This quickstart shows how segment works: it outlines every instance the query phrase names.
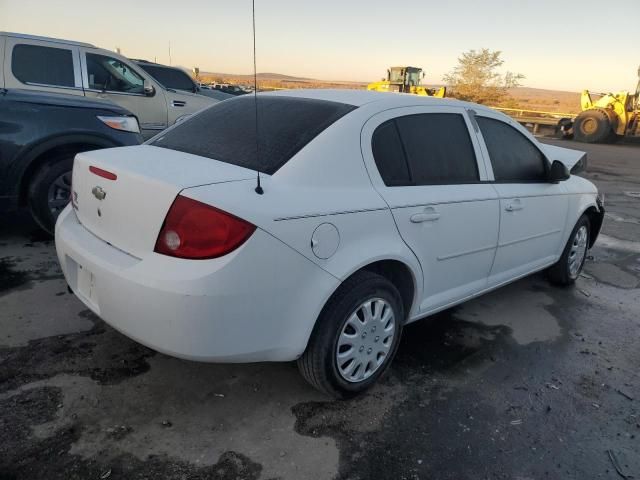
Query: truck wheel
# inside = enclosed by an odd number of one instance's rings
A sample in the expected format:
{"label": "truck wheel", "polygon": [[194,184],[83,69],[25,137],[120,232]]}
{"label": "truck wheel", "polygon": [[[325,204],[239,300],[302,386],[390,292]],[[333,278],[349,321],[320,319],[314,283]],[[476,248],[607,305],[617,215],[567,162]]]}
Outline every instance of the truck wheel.
{"label": "truck wheel", "polygon": [[574,134],[574,138],[579,141],[589,143],[602,143],[607,142],[613,132],[612,126],[608,115],[603,111],[599,109],[591,109],[581,112],[575,119],[573,128]]}
{"label": "truck wheel", "polygon": [[318,319],[306,349],[302,356],[298,359],[298,367],[303,377],[315,388],[336,398],[349,398],[371,387],[390,365],[398,347],[405,315],[401,297],[396,287],[387,279],[377,274],[362,270],[346,280],[328,301]]}
{"label": "truck wheel", "polygon": [[53,235],[56,220],[59,214],[69,202],[71,190],[71,177],[74,154],[67,155],[50,160],[39,168],[33,177],[28,188],[28,204],[33,217],[40,227],[49,233]]}

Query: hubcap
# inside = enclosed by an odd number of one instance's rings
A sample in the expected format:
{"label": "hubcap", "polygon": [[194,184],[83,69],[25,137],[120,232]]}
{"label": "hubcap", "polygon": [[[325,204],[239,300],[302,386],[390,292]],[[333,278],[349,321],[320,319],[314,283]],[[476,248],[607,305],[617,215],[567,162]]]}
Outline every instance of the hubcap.
{"label": "hubcap", "polygon": [[373,298],[365,301],[350,315],[343,327],[338,339],[335,354],[337,369],[343,379],[352,383],[360,382],[368,378],[384,364],[390,352],[395,332],[395,316],[391,305],[386,301],[380,298]]}
{"label": "hubcap", "polygon": [[587,250],[588,234],[587,227],[583,225],[579,228],[574,237],[571,246],[568,258],[568,266],[570,275],[573,279],[577,277],[582,266]]}
{"label": "hubcap", "polygon": [[71,171],[64,173],[55,179],[55,181],[49,186],[47,199],[49,208],[54,217],[58,215],[63,208],[67,205],[70,199],[71,183]]}
{"label": "hubcap", "polygon": [[586,134],[592,134],[596,131],[598,126],[596,120],[595,120],[591,118],[588,118],[583,121],[582,126],[582,131]]}

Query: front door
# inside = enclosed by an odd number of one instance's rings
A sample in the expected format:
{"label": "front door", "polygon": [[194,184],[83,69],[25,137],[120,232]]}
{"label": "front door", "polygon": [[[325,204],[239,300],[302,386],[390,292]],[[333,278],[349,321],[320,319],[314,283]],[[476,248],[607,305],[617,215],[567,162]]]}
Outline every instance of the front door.
{"label": "front door", "polygon": [[464,109],[457,107],[410,107],[385,112],[374,117],[366,124],[363,133],[363,153],[374,184],[391,209],[400,234],[419,259],[424,274],[424,285],[420,307],[421,314],[440,309],[485,289],[496,249],[499,226],[499,202],[492,184],[482,183],[486,179],[486,170],[475,133],[469,131],[470,124]]}
{"label": "front door", "polygon": [[95,97],[109,100],[131,111],[138,119],[143,137],[147,139],[167,127],[167,108],[163,89],[153,82],[156,86],[152,95],[145,94],[144,87],[144,77],[128,64],[116,58],[96,53],[87,50],[82,52],[81,59],[83,75],[83,83],[87,97]]}
{"label": "front door", "polygon": [[476,117],[490,163],[495,186],[500,198],[500,229],[498,249],[491,273],[490,285],[497,285],[539,269],[556,261],[561,251],[568,209],[568,195],[562,183],[550,183],[547,179],[549,161],[521,127],[498,115],[483,112]]}

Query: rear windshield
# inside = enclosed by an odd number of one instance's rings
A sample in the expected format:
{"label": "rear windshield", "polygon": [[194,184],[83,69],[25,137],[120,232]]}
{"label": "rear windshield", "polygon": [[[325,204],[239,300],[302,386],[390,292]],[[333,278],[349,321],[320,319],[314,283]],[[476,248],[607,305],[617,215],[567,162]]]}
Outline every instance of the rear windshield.
{"label": "rear windshield", "polygon": [[256,107],[254,96],[247,95],[221,102],[186,120],[152,142],[153,145],[211,158],[235,165],[259,171],[270,175],[274,173],[307,144],[329,126],[356,107],[341,103],[314,99],[279,96],[258,96],[258,144],[256,140]]}
{"label": "rear windshield", "polygon": [[142,63],[138,63],[139,66],[152,76],[166,88],[170,89],[181,90],[190,92],[194,92],[194,84],[190,77],[185,72],[173,68],[169,68],[161,66],[150,65]]}

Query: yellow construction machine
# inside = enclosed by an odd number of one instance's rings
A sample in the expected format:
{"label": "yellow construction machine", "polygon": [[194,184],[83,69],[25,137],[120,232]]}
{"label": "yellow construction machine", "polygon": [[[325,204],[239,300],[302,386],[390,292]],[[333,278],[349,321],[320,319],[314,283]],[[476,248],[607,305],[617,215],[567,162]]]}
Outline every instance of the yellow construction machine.
{"label": "yellow construction machine", "polygon": [[640,67],[638,71],[639,80],[634,94],[627,91],[622,91],[615,93],[592,93],[598,98],[594,101],[589,90],[582,91],[581,102],[582,112],[574,119],[572,127],[574,138],[579,141],[591,143],[612,143],[624,137],[640,137]]}
{"label": "yellow construction machine", "polygon": [[398,67],[390,67],[387,71],[387,77],[378,82],[371,83],[367,86],[367,90],[386,92],[392,92],[409,93],[424,96],[431,96],[441,98],[446,97],[446,87],[434,88],[428,88],[420,84],[425,75],[421,67],[400,66]]}

